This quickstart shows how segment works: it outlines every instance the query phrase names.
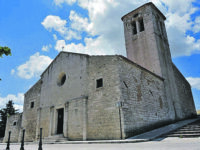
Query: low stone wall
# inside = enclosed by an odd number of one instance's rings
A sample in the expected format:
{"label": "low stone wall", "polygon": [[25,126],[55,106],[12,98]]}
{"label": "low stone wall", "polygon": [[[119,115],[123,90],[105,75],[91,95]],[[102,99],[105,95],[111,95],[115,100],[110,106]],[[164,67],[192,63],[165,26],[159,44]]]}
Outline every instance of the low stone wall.
{"label": "low stone wall", "polygon": [[18,142],[18,139],[21,127],[22,117],[22,113],[20,113],[18,114],[12,115],[7,118],[7,121],[5,135],[3,141],[3,142],[7,142],[9,133],[9,131],[11,131],[11,135],[10,140],[12,142]]}

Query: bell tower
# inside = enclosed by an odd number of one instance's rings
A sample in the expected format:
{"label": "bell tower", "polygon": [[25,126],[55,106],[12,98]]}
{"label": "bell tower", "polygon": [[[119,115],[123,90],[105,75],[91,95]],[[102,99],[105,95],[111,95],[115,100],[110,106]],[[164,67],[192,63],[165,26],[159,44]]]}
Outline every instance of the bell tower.
{"label": "bell tower", "polygon": [[173,104],[179,99],[176,82],[175,81],[175,77],[173,69],[173,65],[170,52],[167,35],[165,26],[164,22],[166,18],[155,5],[151,2],[149,2],[127,14],[122,17],[122,20],[124,24],[124,30],[126,49],[128,59],[136,63],[150,71],[160,76],[164,79],[165,93],[168,101],[169,111],[171,111],[171,119],[178,117],[176,112],[175,107],[180,107]]}
{"label": "bell tower", "polygon": [[126,49],[128,59],[129,59],[138,64],[162,77],[166,75],[162,74],[167,71],[162,70],[163,67],[167,65],[167,63],[171,63],[171,57],[165,26],[164,22],[166,18],[165,17],[154,4],[150,2],[145,4],[122,17],[122,20],[124,24],[124,30]]}

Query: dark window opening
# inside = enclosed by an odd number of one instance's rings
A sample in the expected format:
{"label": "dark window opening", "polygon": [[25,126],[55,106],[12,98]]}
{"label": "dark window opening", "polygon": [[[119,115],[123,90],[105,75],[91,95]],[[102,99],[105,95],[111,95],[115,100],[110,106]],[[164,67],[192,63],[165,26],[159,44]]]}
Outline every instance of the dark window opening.
{"label": "dark window opening", "polygon": [[14,121],[13,126],[16,126],[17,122],[15,122]]}
{"label": "dark window opening", "polygon": [[60,75],[58,77],[57,81],[57,85],[60,86],[64,85],[64,84],[66,80],[66,74],[64,72],[60,73]]}
{"label": "dark window opening", "polygon": [[31,102],[31,108],[34,108],[34,102]]}
{"label": "dark window opening", "polygon": [[135,21],[133,22],[132,23],[132,29],[133,35],[137,34],[137,30],[136,23]]}
{"label": "dark window opening", "polygon": [[138,20],[139,24],[139,30],[140,32],[144,31],[144,25],[143,18],[142,18]]}
{"label": "dark window opening", "polygon": [[61,85],[63,85],[64,84],[66,79],[66,75],[64,75],[61,80]]}
{"label": "dark window opening", "polygon": [[97,79],[96,82],[96,88],[104,87],[103,86],[103,79],[101,78],[102,79]]}
{"label": "dark window opening", "polygon": [[138,14],[139,13],[133,15],[134,18],[138,17]]}

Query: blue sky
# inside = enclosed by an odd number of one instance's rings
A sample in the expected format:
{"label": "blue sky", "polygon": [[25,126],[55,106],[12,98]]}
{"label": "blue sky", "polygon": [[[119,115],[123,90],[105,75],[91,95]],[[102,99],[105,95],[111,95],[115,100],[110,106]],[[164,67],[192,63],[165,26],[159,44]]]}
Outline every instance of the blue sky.
{"label": "blue sky", "polygon": [[[126,56],[125,49],[123,25],[121,19],[122,16],[141,5],[150,1],[146,0],[84,0],[0,0],[0,46],[9,46],[12,50],[12,56],[0,58],[0,78],[3,78],[0,82],[0,108],[4,107],[7,101],[10,99],[14,100],[15,107],[22,110],[23,100],[23,94],[39,79],[40,75],[61,50],[66,51],[96,55],[120,54]],[[200,2],[197,0],[183,0],[151,0],[163,13],[167,18],[166,25],[173,61],[191,84],[194,98],[197,109],[200,109],[200,59]]]}

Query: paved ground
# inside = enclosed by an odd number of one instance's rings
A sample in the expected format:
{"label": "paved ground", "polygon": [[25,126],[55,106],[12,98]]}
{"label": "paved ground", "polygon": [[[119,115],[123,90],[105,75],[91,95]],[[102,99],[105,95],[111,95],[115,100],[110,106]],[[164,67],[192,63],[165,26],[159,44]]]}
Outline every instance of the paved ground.
{"label": "paved ground", "polygon": [[[43,145],[43,150],[200,150],[200,138],[167,138],[165,139],[158,139],[153,141],[147,142],[133,143],[105,144],[53,144]],[[36,150],[38,149],[38,145],[34,144],[36,145],[26,145],[24,146],[25,150]],[[10,150],[20,150],[20,145],[11,145],[10,148]],[[0,148],[0,150],[5,150],[6,146],[5,143],[3,146],[1,143]]]}
{"label": "paved ground", "polygon": [[[65,141],[64,143],[56,144],[43,144],[43,150],[178,150],[200,150],[200,137],[186,138],[178,138],[184,136],[173,137],[169,137],[165,138],[165,136],[162,138],[157,138],[172,131],[185,126],[185,125],[189,124],[198,120],[200,120],[200,117],[199,117],[195,119],[190,119],[182,121],[159,128],[131,138],[124,140],[119,140],[97,141]],[[25,150],[37,150],[38,148],[38,144],[29,143],[26,143],[24,147]],[[10,150],[20,150],[20,144],[11,144],[10,146]],[[6,144],[4,144],[0,143],[0,150],[5,150],[6,148]],[[151,141],[148,140],[153,140]]]}

